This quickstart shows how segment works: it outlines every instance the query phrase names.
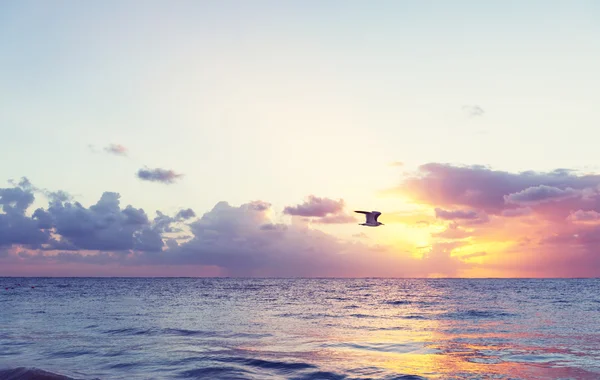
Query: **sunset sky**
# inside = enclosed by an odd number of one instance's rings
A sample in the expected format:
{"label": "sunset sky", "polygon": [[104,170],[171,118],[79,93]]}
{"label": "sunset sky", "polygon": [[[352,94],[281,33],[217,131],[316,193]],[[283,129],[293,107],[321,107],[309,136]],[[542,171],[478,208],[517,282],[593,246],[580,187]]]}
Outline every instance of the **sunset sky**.
{"label": "sunset sky", "polygon": [[[19,1],[0,2],[0,276],[184,276],[587,277],[600,275],[600,1],[262,1]],[[379,210],[384,227],[368,228],[353,210]]]}

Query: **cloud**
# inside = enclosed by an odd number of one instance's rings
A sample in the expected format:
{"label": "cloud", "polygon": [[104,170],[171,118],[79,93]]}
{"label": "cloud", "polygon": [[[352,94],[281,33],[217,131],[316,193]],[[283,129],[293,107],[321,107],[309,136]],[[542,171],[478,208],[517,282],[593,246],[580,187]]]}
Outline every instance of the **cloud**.
{"label": "cloud", "polygon": [[526,216],[532,214],[532,209],[528,207],[523,207],[525,208],[515,208],[503,210],[501,213],[502,216],[507,217],[515,217]]}
{"label": "cloud", "polygon": [[421,166],[416,172],[406,175],[398,187],[393,190],[425,207],[430,206],[438,219],[452,221],[451,226],[441,232],[433,232],[431,236],[433,240],[463,238],[468,235],[459,226],[469,226],[468,251],[487,251],[484,262],[479,264],[479,270],[489,270],[496,274],[510,272],[514,275],[533,276],[599,276],[600,257],[597,253],[600,249],[600,220],[595,220],[600,214],[600,174],[580,174],[570,169],[560,169],[544,172],[528,171],[514,173],[494,170],[482,165],[461,166],[438,163],[430,163]]}
{"label": "cloud", "polygon": [[478,219],[479,217],[478,212],[471,210],[466,211],[460,210],[450,211],[444,210],[440,208],[435,208],[435,213],[438,218],[446,220],[466,219],[469,220]]}
{"label": "cloud", "polygon": [[322,198],[310,195],[304,203],[294,206],[287,206],[284,210],[284,214],[307,217],[312,218],[308,220],[318,223],[329,224],[354,223],[357,219],[353,215],[349,215],[344,212],[345,203],[342,199],[336,200],[326,198]]}
{"label": "cloud", "polygon": [[193,217],[193,211],[189,209],[181,211],[175,219],[158,212],[154,220],[150,221],[144,210],[128,205],[122,209],[120,205],[120,194],[112,192],[104,192],[97,203],[87,208],[77,202],[70,202],[70,197],[65,196],[62,192],[45,192],[51,194],[48,207],[35,209],[30,217],[26,213],[35,200],[34,192],[40,191],[23,179],[16,187],[0,189],[0,205],[3,212],[0,216],[0,247],[19,245],[32,249],[47,251],[62,250],[70,251],[89,250],[124,251],[160,251],[164,248],[163,233],[175,231],[173,226],[183,220]]}
{"label": "cloud", "polygon": [[[395,245],[384,245],[380,239],[342,239],[319,230],[322,223],[345,221],[345,201],[309,196],[303,203],[286,207],[285,214],[293,216],[290,223],[280,223],[269,202],[259,200],[239,205],[220,202],[203,215],[183,206],[172,216],[157,211],[154,216],[133,205],[123,205],[118,193],[104,192],[97,202],[86,207],[59,192],[41,191],[24,179],[0,190],[0,274],[35,273],[43,276],[45,268],[70,268],[77,275],[77,268],[124,275],[147,273],[158,275],[162,269],[193,276],[193,268],[201,268],[198,273],[214,273],[231,276],[380,276],[384,277],[471,276],[579,277],[600,275],[600,191],[600,176],[593,174],[580,175],[570,170],[513,173],[493,170],[483,166],[456,166],[445,164],[427,164],[405,177],[394,191],[402,194],[402,200],[411,199],[418,203],[409,211],[385,214],[394,222],[401,222],[398,232],[407,236],[407,241],[393,237]],[[47,206],[31,210],[41,194],[48,198]]]}
{"label": "cloud", "polygon": [[162,233],[168,230],[174,220],[157,211],[158,216],[151,222],[145,211],[128,205],[124,208],[120,208],[120,194],[112,192],[104,192],[97,203],[87,208],[77,202],[54,202],[50,204],[47,210],[42,208],[35,210],[32,217],[39,222],[39,226],[51,231],[61,239],[50,239],[44,249],[49,250],[93,250],[116,251],[143,250],[148,251],[159,251],[163,249]]}
{"label": "cloud", "polygon": [[116,155],[125,156],[127,155],[128,150],[127,148],[120,144],[109,144],[109,145],[103,148],[103,150],[107,153]]}
{"label": "cloud", "polygon": [[404,163],[400,161],[397,161],[390,163],[390,166],[396,167],[400,167],[404,166]]}
{"label": "cloud", "polygon": [[320,218],[313,220],[318,223],[329,224],[337,224],[352,223],[357,222],[357,220],[353,215],[343,214],[334,214],[336,215],[331,215]]}
{"label": "cloud", "polygon": [[179,211],[176,216],[177,220],[178,219],[186,220],[192,218],[196,216],[195,212],[190,208]]}
{"label": "cloud", "polygon": [[0,221],[0,248],[18,244],[26,246],[30,248],[36,248],[47,241],[50,237],[49,233],[40,229],[37,222],[25,215],[26,210],[32,205],[35,199],[31,189],[27,188],[29,182],[26,180],[19,183],[18,187],[0,189]]}
{"label": "cloud", "polygon": [[576,211],[571,213],[567,218],[568,221],[573,222],[593,222],[600,221],[600,213],[596,211],[592,210],[586,211],[582,210],[578,210]]}
{"label": "cloud", "polygon": [[172,170],[168,170],[159,168],[151,169],[148,168],[138,169],[137,176],[138,178],[147,181],[155,182],[159,182],[167,184],[171,184],[175,182],[175,180],[183,176],[183,174],[177,174]]}
{"label": "cloud", "polygon": [[288,206],[284,208],[284,213],[291,215],[310,217],[323,217],[329,214],[335,214],[343,210],[344,206],[344,201],[340,199],[338,201],[327,198],[320,198],[310,194],[307,201],[296,206]]}
{"label": "cloud", "polygon": [[[529,171],[516,173],[494,170],[480,165],[464,166],[436,163],[429,163],[419,167],[418,171],[404,178],[394,191],[409,197],[417,203],[431,205],[442,208],[464,207],[485,212],[492,215],[500,215],[504,210],[515,208],[505,202],[505,196],[521,192],[532,187],[538,187],[542,185],[556,188],[560,190],[560,206],[571,207],[575,204],[583,204],[594,203],[594,207],[599,206],[596,189],[600,181],[600,175],[593,174],[579,175],[568,169],[559,169],[548,172],[539,172]],[[523,198],[524,195],[533,196],[530,192],[517,196],[516,200],[526,201],[534,198]],[[535,211],[542,210],[544,205],[538,203],[532,206]],[[577,198],[574,190],[581,190],[581,197]],[[567,207],[565,216],[570,211]],[[564,201],[574,201],[570,203]]]}
{"label": "cloud", "polygon": [[[165,268],[180,267],[181,273],[189,273],[186,268],[218,268],[218,273],[231,276],[389,276],[427,276],[430,272],[456,274],[465,264],[450,257],[451,246],[438,246],[435,251],[428,251],[429,258],[415,259],[410,254],[391,247],[343,240],[302,223],[282,224],[271,219],[272,210],[269,202],[255,201],[237,206],[221,201],[198,219],[192,209],[182,208],[174,217],[158,212],[152,220],[143,209],[130,205],[122,206],[120,194],[105,191],[97,202],[87,207],[77,202],[58,200],[50,201],[47,207],[39,207],[27,217],[27,210],[33,203],[33,192],[29,189],[14,187],[0,190],[3,212],[0,216],[0,248],[3,253],[0,259],[0,272],[10,269],[12,273],[29,273],[27,268],[38,268],[36,273],[44,274],[39,268],[85,268],[103,267],[123,273],[120,268],[131,268],[128,273],[140,274],[136,268]],[[340,217],[339,207],[327,206],[325,210],[339,213],[325,213],[320,208],[300,207],[303,213]],[[308,204],[331,204],[309,198]]]}
{"label": "cloud", "polygon": [[463,229],[456,223],[452,223],[444,230],[440,232],[431,234],[433,237],[445,239],[458,240],[467,238],[471,236],[470,232]]}
{"label": "cloud", "polygon": [[466,105],[462,107],[463,111],[467,113],[470,117],[482,116],[485,112],[480,106],[476,105]]}
{"label": "cloud", "polygon": [[482,257],[487,255],[487,252],[481,251],[483,252],[476,252],[469,254],[463,255],[462,254],[461,259],[469,259],[473,258]]}
{"label": "cloud", "polygon": [[464,220],[463,224],[471,225],[487,223],[489,219],[488,215],[483,212],[479,212],[472,210],[458,210],[450,211],[439,208],[435,208],[434,210],[437,218],[445,220]]}
{"label": "cloud", "polygon": [[580,196],[581,196],[581,192],[571,188],[561,189],[556,187],[544,185],[537,185],[539,186],[530,187],[521,191],[504,196],[505,202],[523,206],[528,206],[535,205],[547,202],[559,201]]}

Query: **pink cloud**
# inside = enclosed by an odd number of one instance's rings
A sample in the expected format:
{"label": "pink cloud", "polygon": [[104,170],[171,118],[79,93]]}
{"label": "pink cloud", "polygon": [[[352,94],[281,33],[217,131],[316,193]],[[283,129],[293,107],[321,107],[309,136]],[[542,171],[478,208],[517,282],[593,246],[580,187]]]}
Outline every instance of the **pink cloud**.
{"label": "pink cloud", "polygon": [[[438,219],[454,221],[445,231],[431,234],[433,239],[460,239],[471,235],[473,243],[481,242],[492,246],[509,242],[513,245],[500,256],[487,256],[480,268],[492,270],[509,270],[515,273],[533,273],[540,276],[550,276],[559,274],[563,276],[600,275],[600,225],[600,197],[599,193],[600,175],[593,174],[579,175],[574,171],[563,169],[546,172],[531,171],[516,173],[498,171],[482,166],[456,166],[445,164],[427,164],[403,180],[396,190],[422,204],[430,205],[435,211]],[[492,215],[487,223],[473,224],[478,215]],[[466,225],[469,221],[472,229],[468,234],[459,228],[459,224]]]}
{"label": "pink cloud", "polygon": [[578,210],[576,211],[571,213],[567,218],[568,221],[573,222],[596,222],[600,221],[600,213],[596,211],[592,210],[586,211],[582,210]]}
{"label": "pink cloud", "polygon": [[352,223],[356,222],[356,218],[354,216],[344,213],[345,203],[343,199],[335,200],[327,198],[322,198],[310,195],[304,203],[294,206],[286,206],[283,213],[294,216],[298,216],[309,217],[308,221],[325,224],[333,224]]}

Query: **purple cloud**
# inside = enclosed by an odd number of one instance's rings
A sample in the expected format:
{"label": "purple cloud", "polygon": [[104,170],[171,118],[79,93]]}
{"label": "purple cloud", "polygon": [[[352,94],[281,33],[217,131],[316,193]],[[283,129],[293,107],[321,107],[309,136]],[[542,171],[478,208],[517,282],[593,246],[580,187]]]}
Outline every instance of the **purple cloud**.
{"label": "purple cloud", "polygon": [[581,196],[581,192],[572,188],[561,189],[556,187],[544,185],[537,185],[539,186],[530,187],[521,191],[504,196],[505,202],[523,206],[530,206],[548,202],[558,201]]}
{"label": "purple cloud", "polygon": [[111,144],[107,146],[103,148],[103,150],[108,153],[122,156],[126,156],[128,151],[127,148],[120,144]]}
{"label": "purple cloud", "polygon": [[439,208],[435,208],[436,217],[441,219],[448,220],[464,219],[471,220],[480,218],[478,212],[471,210],[467,211],[461,210],[449,211]]}
{"label": "purple cloud", "polygon": [[335,215],[330,215],[320,218],[314,219],[315,222],[325,224],[336,224],[353,223],[357,221],[357,220],[354,216],[346,214],[333,214]]}
{"label": "purple cloud", "polygon": [[190,208],[186,209],[184,209],[179,211],[176,216],[177,219],[186,220],[192,218],[196,216],[195,212]]}
{"label": "purple cloud", "polygon": [[322,198],[310,195],[304,203],[294,206],[286,206],[283,213],[294,216],[301,216],[310,218],[308,221],[325,224],[334,224],[351,223],[356,222],[356,218],[354,216],[344,213],[345,204],[343,200],[335,200],[327,198]]}
{"label": "purple cloud", "polygon": [[466,210],[458,210],[450,211],[439,208],[435,208],[435,213],[437,218],[445,220],[464,220],[463,224],[470,225],[480,224],[487,223],[489,219],[488,215],[483,212],[479,212],[472,210],[464,211]]}
{"label": "purple cloud", "polygon": [[[596,189],[600,181],[600,175],[576,175],[573,171],[565,169],[559,169],[549,172],[538,172],[530,171],[515,173],[493,170],[480,165],[464,166],[456,166],[448,164],[430,163],[419,167],[418,172],[404,179],[396,190],[411,197],[414,201],[445,208],[466,207],[472,209],[485,211],[487,214],[498,215],[508,208],[504,197],[530,188],[543,185],[564,190],[569,188],[582,191],[582,196],[587,195],[587,201],[594,203],[593,208],[600,206],[600,200],[596,196]],[[567,194],[573,194],[569,189]]]}
{"label": "purple cloud", "polygon": [[344,207],[344,201],[340,199],[338,201],[327,198],[320,198],[310,194],[307,201],[296,206],[289,206],[284,208],[284,213],[297,216],[314,217],[323,217],[329,214],[335,214],[341,212]]}
{"label": "purple cloud", "polygon": [[183,174],[176,174],[173,170],[169,170],[158,168],[153,169],[146,168],[140,169],[137,173],[137,177],[143,180],[154,182],[159,182],[167,184],[171,184],[175,182],[175,180],[183,176]]}
{"label": "purple cloud", "polygon": [[567,220],[574,222],[600,221],[600,213],[593,210],[586,211],[582,210],[578,210],[574,212],[573,212],[568,216]]}

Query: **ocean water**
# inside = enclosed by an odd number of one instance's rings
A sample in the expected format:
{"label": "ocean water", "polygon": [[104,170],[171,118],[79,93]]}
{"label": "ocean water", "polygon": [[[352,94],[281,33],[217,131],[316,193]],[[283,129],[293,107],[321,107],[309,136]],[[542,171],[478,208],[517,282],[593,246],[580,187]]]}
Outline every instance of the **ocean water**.
{"label": "ocean water", "polygon": [[0,379],[54,379],[52,373],[79,379],[489,379],[600,379],[600,279],[549,280],[449,279],[182,279],[0,278]]}

